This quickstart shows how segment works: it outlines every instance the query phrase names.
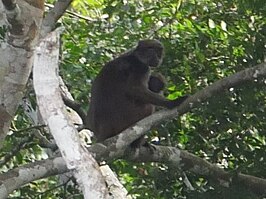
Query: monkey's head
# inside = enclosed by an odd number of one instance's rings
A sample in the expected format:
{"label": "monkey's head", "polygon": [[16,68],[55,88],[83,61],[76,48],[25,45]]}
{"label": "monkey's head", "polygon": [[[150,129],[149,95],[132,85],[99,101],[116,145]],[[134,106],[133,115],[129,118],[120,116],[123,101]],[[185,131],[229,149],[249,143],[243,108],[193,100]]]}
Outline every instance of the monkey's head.
{"label": "monkey's head", "polygon": [[162,44],[162,43],[157,40],[142,40],[138,42],[138,44],[133,53],[139,60],[140,61],[146,65],[153,67],[156,67],[160,65],[162,61],[164,52],[164,48]]}

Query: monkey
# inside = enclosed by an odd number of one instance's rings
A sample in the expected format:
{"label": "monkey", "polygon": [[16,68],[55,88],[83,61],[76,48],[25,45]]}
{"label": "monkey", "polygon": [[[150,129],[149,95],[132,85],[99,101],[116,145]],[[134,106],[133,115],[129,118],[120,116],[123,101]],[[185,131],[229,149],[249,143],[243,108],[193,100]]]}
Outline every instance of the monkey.
{"label": "monkey", "polygon": [[[162,92],[165,86],[166,82],[164,77],[161,73],[157,73],[157,74],[150,75],[148,83],[148,89],[152,91],[153,92],[163,95],[163,93]],[[78,113],[82,120],[82,121],[86,121],[87,116],[81,108],[81,104],[78,103],[67,98],[66,96],[62,95],[64,102],[68,107],[70,107]],[[139,146],[149,146],[145,138],[144,137],[146,136],[141,136],[141,137],[134,141],[131,145],[132,147],[136,148]],[[155,110],[155,106],[151,104],[150,105],[149,104],[150,108],[149,114],[147,112],[147,116],[153,113]],[[84,128],[86,126],[80,125],[78,127],[79,131],[80,130]],[[138,102],[136,99],[135,103],[143,103],[140,101]]]}
{"label": "monkey", "polygon": [[98,142],[101,142],[108,138],[113,137],[142,119],[152,114],[154,111],[155,106],[165,107],[171,109],[180,105],[188,96],[183,96],[174,100],[168,100],[159,93],[164,87],[164,82],[157,77],[151,75],[150,70],[151,68],[159,66],[163,60],[164,50],[162,43],[157,40],[147,40],[140,40],[135,48],[121,55],[105,64],[97,76],[92,84],[91,99],[89,108],[86,119],[85,124],[94,134]]}

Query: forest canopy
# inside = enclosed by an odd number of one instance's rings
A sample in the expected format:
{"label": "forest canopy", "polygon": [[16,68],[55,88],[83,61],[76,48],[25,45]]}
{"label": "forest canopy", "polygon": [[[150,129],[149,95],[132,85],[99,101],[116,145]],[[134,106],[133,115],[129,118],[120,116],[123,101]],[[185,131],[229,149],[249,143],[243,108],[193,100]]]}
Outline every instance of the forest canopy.
{"label": "forest canopy", "polygon": [[[10,193],[9,198],[84,198],[83,194],[73,176],[68,173],[68,177],[59,175],[67,171],[66,166],[62,166],[62,170],[55,168],[48,169],[49,161],[58,156],[56,151],[58,147],[62,151],[49,125],[38,118],[39,97],[46,94],[37,92],[33,78],[37,76],[31,66],[38,63],[40,41],[51,32],[60,32],[60,42],[56,39],[58,54],[59,75],[76,102],[80,103],[82,111],[87,111],[90,105],[90,95],[92,83],[104,64],[130,49],[135,47],[140,39],[157,39],[165,46],[165,56],[163,62],[155,71],[164,74],[167,84],[163,95],[171,100],[184,95],[189,95],[188,102],[174,113],[159,107],[156,113],[137,125],[143,125],[148,142],[154,144],[155,152],[151,153],[148,149],[143,148],[138,151],[126,149],[126,141],[120,149],[115,139],[105,143],[109,151],[116,149],[120,153],[115,155],[105,152],[97,154],[101,150],[93,146],[98,146],[92,137],[91,154],[96,153],[96,161],[104,160],[127,191],[130,197],[139,199],[154,198],[182,198],[253,199],[266,197],[266,133],[266,65],[266,5],[264,0],[230,0],[224,1],[196,0],[139,0],[79,0],[62,2],[51,0],[33,2],[28,0],[18,2],[17,8],[24,6],[31,10],[27,18],[38,8],[40,22],[30,26],[29,34],[23,44],[13,45],[19,37],[12,37],[20,32],[20,23],[10,20],[14,7],[13,1],[2,0],[0,10],[5,10],[9,25],[5,25],[0,14],[1,69],[0,74],[1,90],[0,125],[2,129],[0,133],[2,143],[0,151],[0,193]],[[27,182],[27,176],[11,191],[2,192],[13,179],[11,174],[25,168],[34,171],[36,164],[46,167],[47,173]],[[19,79],[24,79],[24,83],[16,83],[14,87],[9,88],[10,83],[6,83],[8,71],[12,71],[12,63],[7,70],[3,66],[14,61],[15,65],[27,66],[27,72],[17,73]],[[12,48],[37,50],[34,60],[25,62],[19,57],[28,57]],[[12,111],[5,111],[6,101],[12,101],[13,105]],[[88,146],[87,134],[80,134],[81,142]],[[55,7],[63,9],[62,16],[56,14],[61,11]],[[8,53],[6,46],[13,44]],[[4,98],[8,94],[16,99]],[[5,126],[6,121],[10,121],[10,125]],[[21,17],[25,14],[22,8]],[[44,144],[44,140],[50,141]]]}

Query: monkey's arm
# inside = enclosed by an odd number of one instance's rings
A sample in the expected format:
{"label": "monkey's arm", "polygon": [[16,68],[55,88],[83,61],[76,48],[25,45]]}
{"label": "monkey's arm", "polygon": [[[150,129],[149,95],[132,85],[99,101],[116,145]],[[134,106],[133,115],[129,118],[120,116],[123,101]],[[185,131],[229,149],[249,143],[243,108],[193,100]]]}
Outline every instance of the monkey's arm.
{"label": "monkey's arm", "polygon": [[158,94],[151,91],[144,86],[139,85],[137,86],[128,87],[132,89],[130,89],[127,91],[125,92],[129,95],[128,96],[134,99],[139,100],[145,103],[148,103],[153,104],[159,106],[170,108],[170,109],[178,106],[189,96],[183,96],[174,100],[169,100]]}

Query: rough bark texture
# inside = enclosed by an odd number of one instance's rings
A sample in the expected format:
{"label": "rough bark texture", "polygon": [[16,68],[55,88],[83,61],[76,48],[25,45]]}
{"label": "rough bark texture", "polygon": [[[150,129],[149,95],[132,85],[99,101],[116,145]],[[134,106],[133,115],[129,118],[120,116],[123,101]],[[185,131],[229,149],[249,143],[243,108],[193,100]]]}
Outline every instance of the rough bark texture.
{"label": "rough bark texture", "polygon": [[59,85],[58,67],[59,63],[59,34],[56,32],[52,32],[47,35],[37,48],[34,62],[33,77],[34,86],[36,94],[38,106],[43,119],[47,125],[54,138],[67,165],[68,169],[73,170],[76,178],[84,194],[84,198],[106,198],[107,191],[103,176],[97,163],[90,153],[82,145],[79,138],[78,133],[73,124],[71,124],[67,116],[67,112],[64,106],[61,96]]}
{"label": "rough bark texture", "polygon": [[51,9],[50,10],[43,21],[40,34],[41,34],[41,37],[43,37],[48,33],[52,31],[54,29],[57,22],[60,17],[64,14],[66,10],[72,2],[74,0],[58,0],[55,4],[53,8]]}
{"label": "rough bark texture", "polygon": [[49,159],[33,163],[16,168],[5,173],[0,175],[0,199],[8,198],[8,194],[12,193],[14,190],[20,187],[37,179],[39,179],[63,173],[67,171],[67,168],[65,163],[62,157],[58,157],[58,158]]}
{"label": "rough bark texture", "polygon": [[[158,146],[154,146],[156,150],[152,151],[146,147],[142,147],[136,151],[131,151],[126,153],[125,159],[136,162],[157,162],[171,164],[172,168],[176,168],[176,172],[180,172],[180,167],[182,171],[189,171],[201,176],[211,179],[223,186],[228,187],[231,185],[238,185],[244,186],[256,194],[266,195],[266,180],[264,179],[240,173],[236,175],[236,174],[224,171],[224,169],[210,163],[205,160],[194,155],[186,151],[172,147]],[[23,185],[32,181],[58,174],[62,173],[67,171],[66,165],[61,165],[64,163],[63,158],[55,158],[55,160],[51,159],[40,161],[11,170],[4,174],[0,175],[0,195],[9,193]],[[101,151],[102,148],[98,146],[101,144],[95,144],[87,150],[92,151],[96,151],[96,158],[99,162],[100,159],[113,160],[120,157],[122,155],[118,153],[117,154],[113,153],[112,156],[108,156],[109,154],[103,151],[111,151],[111,146],[108,146]],[[19,175],[21,169],[23,172],[27,167],[27,172],[30,176],[25,180],[23,175]],[[121,189],[120,185],[114,180],[113,187],[109,185],[109,189],[113,189],[116,188]],[[36,168],[42,168],[36,173]],[[31,175],[32,172],[35,175]],[[12,182],[12,187],[10,184]]]}
{"label": "rough bark texture", "polygon": [[9,129],[10,123],[13,118],[24,92],[25,86],[32,68],[33,58],[33,50],[37,42],[38,32],[42,19],[44,8],[44,0],[36,0],[27,2],[22,0],[15,3],[11,0],[5,0],[0,3],[0,12],[6,20],[6,25],[8,28],[6,35],[6,40],[1,42],[0,51],[1,58],[0,61],[0,148],[2,147],[2,143]]}

